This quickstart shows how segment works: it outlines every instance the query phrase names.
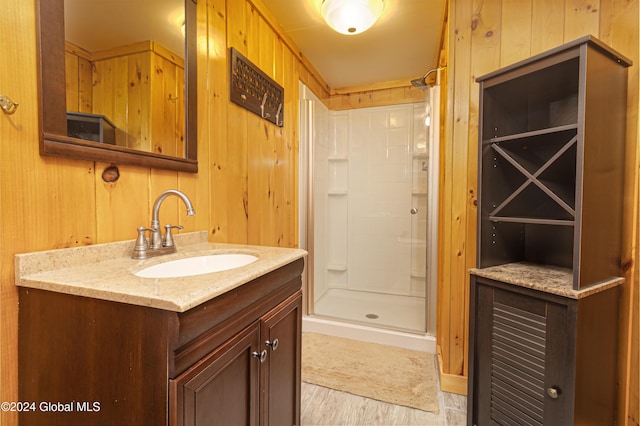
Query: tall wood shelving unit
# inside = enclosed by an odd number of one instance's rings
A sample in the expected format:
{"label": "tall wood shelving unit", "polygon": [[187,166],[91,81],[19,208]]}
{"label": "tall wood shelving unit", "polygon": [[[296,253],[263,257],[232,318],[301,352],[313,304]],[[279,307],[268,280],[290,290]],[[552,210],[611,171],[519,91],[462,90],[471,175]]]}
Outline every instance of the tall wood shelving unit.
{"label": "tall wood shelving unit", "polygon": [[627,71],[630,61],[592,36],[588,36],[476,79],[480,84],[479,196],[477,269],[471,270],[469,349],[468,425],[502,424],[561,425],[582,423],[613,424],[615,417],[617,299],[621,278],[622,206]]}

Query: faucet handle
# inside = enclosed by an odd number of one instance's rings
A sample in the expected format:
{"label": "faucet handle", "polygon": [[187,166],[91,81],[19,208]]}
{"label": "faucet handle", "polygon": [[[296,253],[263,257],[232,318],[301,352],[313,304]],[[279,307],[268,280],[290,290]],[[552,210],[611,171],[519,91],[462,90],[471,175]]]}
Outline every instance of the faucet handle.
{"label": "faucet handle", "polygon": [[152,231],[152,229],[141,226],[137,228],[137,239],[136,239],[132,258],[138,258],[142,259],[146,257],[146,253],[149,249],[149,245],[148,241],[146,237],[146,231]]}
{"label": "faucet handle", "polygon": [[183,229],[183,226],[179,225],[175,225],[175,226],[169,224],[165,224],[165,235],[163,243],[163,247],[173,247],[174,245],[173,236],[171,231],[173,228],[181,230]]}

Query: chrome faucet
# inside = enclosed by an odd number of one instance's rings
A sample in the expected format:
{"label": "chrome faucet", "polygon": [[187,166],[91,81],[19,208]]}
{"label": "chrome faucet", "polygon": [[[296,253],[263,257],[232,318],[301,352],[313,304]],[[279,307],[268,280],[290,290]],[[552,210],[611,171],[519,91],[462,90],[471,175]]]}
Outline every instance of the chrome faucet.
{"label": "chrome faucet", "polygon": [[[132,258],[137,259],[142,259],[176,252],[176,248],[173,240],[172,229],[184,229],[180,225],[174,226],[169,224],[165,225],[165,235],[163,239],[159,219],[159,211],[162,203],[169,195],[175,195],[181,198],[187,207],[187,216],[191,216],[195,215],[195,211],[189,198],[182,192],[178,190],[170,189],[161,193],[155,201],[153,208],[153,214],[150,228],[140,227],[137,228],[138,234],[134,248]],[[146,237],[146,231],[151,231],[151,241],[149,242]]]}

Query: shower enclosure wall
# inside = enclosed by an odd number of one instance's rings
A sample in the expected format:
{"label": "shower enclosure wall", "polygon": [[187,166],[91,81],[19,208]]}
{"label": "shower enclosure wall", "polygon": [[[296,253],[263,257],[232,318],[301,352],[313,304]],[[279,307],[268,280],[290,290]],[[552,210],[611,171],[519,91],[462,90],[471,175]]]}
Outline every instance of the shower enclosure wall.
{"label": "shower enclosure wall", "polygon": [[302,210],[308,211],[304,233],[307,237],[306,246],[310,253],[307,280],[308,314],[387,329],[423,334],[427,332],[428,314],[435,296],[428,285],[428,243],[430,231],[430,200],[434,200],[429,187],[429,177],[433,159],[429,151],[430,110],[428,101],[416,103],[330,112],[303,86],[302,130],[307,136],[309,189]]}

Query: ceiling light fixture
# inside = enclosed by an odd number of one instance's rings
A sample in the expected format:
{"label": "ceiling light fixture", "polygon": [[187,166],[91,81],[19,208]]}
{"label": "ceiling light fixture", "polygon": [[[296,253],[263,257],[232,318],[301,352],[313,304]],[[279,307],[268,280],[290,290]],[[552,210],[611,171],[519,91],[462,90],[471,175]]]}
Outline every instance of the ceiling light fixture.
{"label": "ceiling light fixture", "polygon": [[368,29],[377,21],[381,14],[383,9],[383,0],[323,0],[321,8],[321,12],[324,19],[330,27],[341,34],[352,35],[364,32]]}

